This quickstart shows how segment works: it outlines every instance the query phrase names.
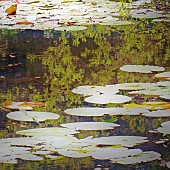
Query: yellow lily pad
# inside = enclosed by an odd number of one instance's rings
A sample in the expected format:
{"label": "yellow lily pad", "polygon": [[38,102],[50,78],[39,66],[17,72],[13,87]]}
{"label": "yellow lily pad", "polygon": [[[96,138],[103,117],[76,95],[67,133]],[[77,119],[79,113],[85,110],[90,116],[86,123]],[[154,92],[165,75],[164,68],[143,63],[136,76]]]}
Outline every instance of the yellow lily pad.
{"label": "yellow lily pad", "polygon": [[157,110],[162,109],[162,110],[166,109],[170,109],[170,102],[142,102],[144,103],[137,104],[133,103],[129,104],[124,104],[124,107],[127,108],[142,108],[152,110]]}

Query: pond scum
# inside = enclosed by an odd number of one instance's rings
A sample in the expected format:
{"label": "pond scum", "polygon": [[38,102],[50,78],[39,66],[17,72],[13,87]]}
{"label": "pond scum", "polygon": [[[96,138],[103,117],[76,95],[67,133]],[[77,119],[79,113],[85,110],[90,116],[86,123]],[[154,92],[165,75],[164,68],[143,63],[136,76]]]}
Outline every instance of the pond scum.
{"label": "pond scum", "polygon": [[[122,169],[166,169],[170,167],[169,163],[170,107],[170,101],[169,33],[169,11],[157,11],[151,2],[142,0],[127,4],[111,1],[104,2],[99,0],[95,1],[44,1],[27,1],[17,4],[16,12],[10,13],[12,3],[8,1],[0,1],[1,12],[0,21],[0,104],[1,122],[0,141],[0,170],[31,169],[87,170]],[[123,16],[122,10],[126,13],[128,17]]]}

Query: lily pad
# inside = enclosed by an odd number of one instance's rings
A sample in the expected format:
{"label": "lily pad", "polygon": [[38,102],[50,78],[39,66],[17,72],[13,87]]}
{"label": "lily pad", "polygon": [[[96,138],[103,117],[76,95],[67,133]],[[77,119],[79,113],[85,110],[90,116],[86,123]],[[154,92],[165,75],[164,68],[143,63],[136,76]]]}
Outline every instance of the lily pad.
{"label": "lily pad", "polygon": [[119,127],[120,125],[114,123],[104,122],[73,122],[75,123],[71,123],[61,124],[62,127],[74,129],[79,130],[99,130],[114,129],[115,127]]}
{"label": "lily pad", "polygon": [[103,148],[97,148],[93,151],[95,152],[92,152],[92,157],[95,159],[104,160],[113,159],[117,158],[116,159],[124,157],[132,156],[142,153],[142,150],[140,149],[136,149],[120,148],[113,148],[105,147]]}
{"label": "lily pad", "polygon": [[147,151],[149,152],[144,152],[138,155],[133,156],[129,157],[122,158],[118,159],[111,159],[112,163],[117,163],[125,165],[132,164],[140,163],[145,162],[149,162],[155,160],[161,160],[161,155],[159,153],[152,151]]}
{"label": "lily pad", "polygon": [[110,93],[107,94],[95,95],[85,98],[85,101],[89,103],[103,104],[114,103],[123,103],[131,101],[132,98],[127,96],[121,95],[108,94]]}
{"label": "lily pad", "polygon": [[83,141],[90,144],[103,145],[120,145],[124,147],[132,147],[138,145],[142,143],[148,142],[148,141],[147,137],[137,136],[110,136],[106,137],[92,138],[88,138],[82,139]]}
{"label": "lily pad", "polygon": [[126,108],[120,107],[108,108],[92,107],[85,107],[83,108],[78,108],[68,109],[64,111],[66,113],[70,115],[81,116],[95,116],[112,115],[140,115],[142,113],[149,113],[149,111],[145,109],[139,108]]}
{"label": "lily pad", "polygon": [[164,72],[162,73],[156,74],[155,77],[159,78],[163,78],[170,79],[170,72]]}
{"label": "lily pad", "polygon": [[170,100],[170,94],[165,95],[167,94],[159,96],[159,98],[167,100]]}
{"label": "lily pad", "polygon": [[146,14],[142,13],[144,14],[138,13],[135,14],[134,15],[133,13],[132,18],[143,18],[147,19],[154,18],[158,18],[163,17],[163,15],[158,13],[144,13]]}
{"label": "lily pad", "polygon": [[24,111],[19,111],[11,112],[6,115],[7,117],[7,118],[19,121],[28,121],[41,122],[47,120],[54,119],[58,119],[60,116],[57,114],[49,112],[40,112],[32,111],[28,111],[22,110]]}
{"label": "lily pad", "polygon": [[0,153],[0,163],[10,163],[14,164],[18,163],[18,159],[27,160],[31,160],[38,161],[43,160],[43,158],[35,155],[30,152],[32,147],[37,145],[37,144],[41,142],[36,139],[29,138],[25,137],[26,138],[12,138],[0,139],[0,148],[1,146]]}
{"label": "lily pad", "polygon": [[165,68],[157,66],[143,65],[126,65],[122,67],[120,67],[120,70],[127,72],[131,72],[146,73],[151,73],[155,71],[164,71],[165,69]]}
{"label": "lily pad", "polygon": [[51,127],[49,128],[40,128],[30,129],[18,131],[16,133],[20,135],[31,136],[65,136],[67,135],[79,133],[80,132],[75,131],[75,129],[62,128],[56,127]]}
{"label": "lily pad", "polygon": [[170,81],[160,81],[162,82],[157,82],[156,85],[157,86],[170,87]]}
{"label": "lily pad", "polygon": [[123,83],[121,84],[117,84],[115,85],[118,89],[123,90],[140,90],[147,89],[153,87],[154,87],[158,84],[152,83]]}
{"label": "lily pad", "polygon": [[169,169],[170,167],[170,161],[168,162],[166,162],[166,165]]}
{"label": "lily pad", "polygon": [[102,22],[99,24],[103,25],[116,26],[122,25],[126,25],[133,24],[133,22],[127,21],[111,21],[113,22],[107,21],[109,22]]}
{"label": "lily pad", "polygon": [[110,93],[114,94],[119,92],[118,88],[116,88],[118,87],[114,85],[98,86],[91,86],[88,85],[84,86],[80,86],[76,88],[75,88],[71,91],[76,94],[81,94],[79,95],[87,96],[99,94],[106,93]]}
{"label": "lily pad", "polygon": [[58,153],[61,155],[68,156],[66,157],[80,158],[91,156],[91,152],[89,151],[83,151],[82,149],[76,150],[77,149],[73,149],[69,148],[71,149],[65,148],[61,148],[63,149],[58,149]]}
{"label": "lily pad", "polygon": [[160,127],[157,129],[156,130],[160,133],[166,134],[170,134],[170,121],[168,121],[161,124],[162,127]]}
{"label": "lily pad", "polygon": [[151,87],[151,88],[139,91],[135,91],[134,93],[132,92],[129,93],[132,94],[140,94],[149,95],[157,96],[161,95],[159,96],[165,95],[169,95],[170,93],[170,88],[168,87]]}
{"label": "lily pad", "polygon": [[139,104],[132,103],[128,104],[126,104],[122,105],[126,108],[142,108],[152,110],[168,109],[170,109],[170,103],[168,102],[143,102]]}
{"label": "lily pad", "polygon": [[161,110],[153,111],[149,113],[145,113],[144,116],[149,117],[170,117],[170,109],[166,109],[168,110]]}

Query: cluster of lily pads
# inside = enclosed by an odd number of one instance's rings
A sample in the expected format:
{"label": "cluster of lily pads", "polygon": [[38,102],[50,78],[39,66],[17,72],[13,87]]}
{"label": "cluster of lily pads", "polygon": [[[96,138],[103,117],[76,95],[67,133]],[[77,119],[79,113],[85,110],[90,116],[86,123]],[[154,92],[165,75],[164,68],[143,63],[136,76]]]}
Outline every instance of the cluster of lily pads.
{"label": "cluster of lily pads", "polygon": [[[6,11],[10,11],[11,5],[15,5],[10,1],[0,1],[0,29],[21,29],[44,30],[51,30],[67,31],[82,30],[87,28],[86,25],[92,24],[111,25],[109,26],[118,25],[125,25],[133,23],[127,20],[122,21],[119,17],[120,15],[119,11],[120,11],[120,2],[97,0],[94,1],[90,0],[85,0],[81,1],[77,0],[53,0],[49,1],[45,0],[24,0],[12,7],[16,7],[16,15],[8,15]],[[126,4],[127,8],[131,10],[129,14],[132,18],[161,18],[160,21],[164,20],[169,22],[168,18],[169,16],[159,12],[152,8],[139,10],[139,6],[147,3],[151,3],[151,0],[140,0],[130,4]],[[12,14],[14,13],[12,8]]]}
{"label": "cluster of lily pads", "polygon": [[[25,137],[0,139],[0,163],[10,163],[14,164],[18,163],[18,159],[40,161],[44,159],[59,159],[63,156],[75,158],[91,157],[100,160],[109,160],[113,163],[124,164],[133,164],[157,160],[161,160],[161,156],[159,153],[152,151],[143,151],[140,149],[133,149],[134,146],[149,142],[148,137],[138,136],[118,136],[96,137],[90,136],[86,138],[79,139],[74,135],[82,132],[80,131],[99,130],[113,130],[120,127],[119,124],[107,122],[76,122],[72,123],[65,123],[60,125],[60,127],[37,128],[18,131],[16,133]],[[166,95],[170,95],[170,84],[168,80],[170,79],[170,72],[164,72],[155,75],[155,77],[163,77],[167,80],[155,83],[128,83],[100,86],[82,86],[72,89],[73,93],[79,94],[84,96],[86,102],[99,104],[116,103],[126,103],[121,107],[104,108],[102,107],[88,107],[68,109],[64,111],[67,114],[77,116],[83,116],[87,117],[92,116],[117,115],[115,116],[124,115],[143,115],[149,117],[170,117],[170,102],[145,102],[142,104],[129,103],[133,97],[133,92],[137,92],[134,94],[145,94],[144,91],[148,91],[147,95],[161,96],[165,94],[162,88],[166,89]],[[7,114],[7,118],[19,121],[30,121],[40,122],[49,119],[57,119],[61,116],[55,113],[30,111],[37,103],[12,102],[5,106],[5,108],[12,109],[21,109],[18,111],[13,111]],[[143,67],[144,71],[140,71],[143,73],[154,71],[164,71],[164,68],[156,66],[139,66],[138,72]],[[170,124],[170,120],[161,124],[160,128],[154,130],[160,133],[169,134]],[[117,94],[121,90],[132,92],[128,96]],[[123,66],[121,70],[125,71],[129,66]],[[162,143],[169,139],[165,139],[156,142]],[[133,66],[130,66],[132,73],[133,71]],[[167,166],[169,166],[169,162],[167,162]],[[136,66],[134,66],[136,72]],[[158,90],[152,90],[156,88]],[[42,105],[40,102],[38,105]]]}

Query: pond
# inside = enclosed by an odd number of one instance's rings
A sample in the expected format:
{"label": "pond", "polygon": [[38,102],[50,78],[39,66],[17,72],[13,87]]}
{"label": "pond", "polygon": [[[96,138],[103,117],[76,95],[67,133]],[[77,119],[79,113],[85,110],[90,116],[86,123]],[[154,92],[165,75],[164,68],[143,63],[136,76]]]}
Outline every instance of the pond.
{"label": "pond", "polygon": [[[133,17],[125,22],[110,21],[97,23],[84,24],[80,26],[70,25],[59,27],[60,29],[38,29],[38,25],[21,25],[19,30],[17,25],[1,24],[0,35],[0,146],[0,170],[27,170],[31,169],[56,170],[105,170],[166,169],[170,167],[169,141],[170,129],[169,119],[170,115],[170,53],[169,14],[165,13],[163,17],[159,20],[154,17],[144,17],[139,13],[140,17]],[[152,9],[148,3],[143,9]],[[116,22],[113,26],[108,23]]]}

